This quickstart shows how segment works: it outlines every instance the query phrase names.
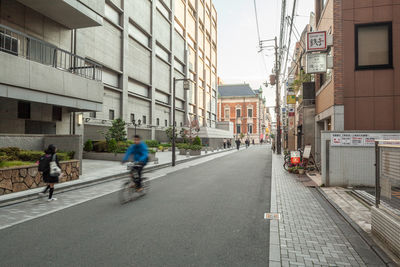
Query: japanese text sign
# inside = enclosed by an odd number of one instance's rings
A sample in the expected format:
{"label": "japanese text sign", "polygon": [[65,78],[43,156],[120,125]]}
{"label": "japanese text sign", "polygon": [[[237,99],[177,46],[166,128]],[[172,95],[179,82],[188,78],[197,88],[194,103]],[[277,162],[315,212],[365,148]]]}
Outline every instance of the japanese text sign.
{"label": "japanese text sign", "polygon": [[325,51],[327,48],[327,35],[325,31],[320,31],[322,32],[311,32],[307,33],[307,51]]}

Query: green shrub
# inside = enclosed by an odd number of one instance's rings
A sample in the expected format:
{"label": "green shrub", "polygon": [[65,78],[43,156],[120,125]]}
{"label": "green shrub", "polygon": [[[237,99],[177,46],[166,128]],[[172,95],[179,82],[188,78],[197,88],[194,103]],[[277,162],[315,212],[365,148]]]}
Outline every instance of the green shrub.
{"label": "green shrub", "polygon": [[155,148],[159,146],[159,142],[156,140],[145,140],[146,145],[149,147]]}
{"label": "green shrub", "polygon": [[18,160],[18,154],[21,150],[20,148],[16,147],[2,147],[4,148],[0,148],[0,152],[5,153],[9,158],[9,160]]}
{"label": "green shrub", "polygon": [[189,148],[191,150],[198,151],[202,149],[202,146],[200,145],[190,145]]}
{"label": "green shrub", "polygon": [[161,145],[165,148],[173,147],[172,146],[172,144],[170,143],[162,143]]}
{"label": "green shrub", "polygon": [[202,145],[201,138],[200,140],[199,136],[196,136],[193,141],[193,145],[201,146]]}
{"label": "green shrub", "polygon": [[148,152],[151,154],[155,154],[156,152],[156,150],[154,149],[150,149],[152,148],[148,149]]}
{"label": "green shrub", "polygon": [[117,141],[114,138],[110,139],[107,143],[107,151],[110,152],[114,153],[118,153],[118,146]]}
{"label": "green shrub", "polygon": [[105,141],[99,141],[95,143],[94,142],[93,149],[96,152],[106,152],[107,150],[107,142]]}
{"label": "green shrub", "polygon": [[158,149],[162,151],[164,150],[164,147],[163,146],[159,146]]}
{"label": "green shrub", "polygon": [[184,147],[187,147],[187,144],[185,143],[177,143],[176,146],[178,149],[187,149]]}
{"label": "green shrub", "polygon": [[93,144],[92,140],[89,139],[85,142],[83,150],[87,152],[93,151]]}
{"label": "green shrub", "polygon": [[44,156],[44,152],[40,151],[20,151],[18,154],[18,159],[19,161],[34,162],[38,161],[43,154]]}
{"label": "green shrub", "polygon": [[57,152],[57,157],[59,161],[66,161],[72,159],[69,154],[69,152]]}

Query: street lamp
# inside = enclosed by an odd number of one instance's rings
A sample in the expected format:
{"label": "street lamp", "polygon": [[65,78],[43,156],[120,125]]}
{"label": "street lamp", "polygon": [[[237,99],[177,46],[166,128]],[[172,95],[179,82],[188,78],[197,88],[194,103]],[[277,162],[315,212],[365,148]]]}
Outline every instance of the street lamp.
{"label": "street lamp", "polygon": [[176,79],[174,76],[173,81],[173,94],[172,103],[173,107],[172,122],[173,127],[172,128],[172,166],[175,166],[176,164],[176,157],[175,153],[176,149],[176,137],[175,133],[176,129],[175,115],[176,111],[175,105],[176,91],[176,82],[181,81],[183,81],[183,89],[186,90],[190,90],[191,84],[192,83],[191,79],[186,78],[180,79]]}
{"label": "street lamp", "polygon": [[136,123],[135,119],[132,120],[132,124],[134,127],[134,135],[136,135],[136,130],[137,126],[140,126],[141,124],[141,120],[139,119],[137,123]]}

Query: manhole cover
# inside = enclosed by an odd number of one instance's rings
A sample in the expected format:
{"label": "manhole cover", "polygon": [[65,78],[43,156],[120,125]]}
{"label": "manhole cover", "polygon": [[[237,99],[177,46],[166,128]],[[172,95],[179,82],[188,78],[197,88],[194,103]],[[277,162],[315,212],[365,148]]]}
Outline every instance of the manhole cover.
{"label": "manhole cover", "polygon": [[265,213],[264,215],[264,219],[269,220],[280,220],[281,216],[280,213]]}

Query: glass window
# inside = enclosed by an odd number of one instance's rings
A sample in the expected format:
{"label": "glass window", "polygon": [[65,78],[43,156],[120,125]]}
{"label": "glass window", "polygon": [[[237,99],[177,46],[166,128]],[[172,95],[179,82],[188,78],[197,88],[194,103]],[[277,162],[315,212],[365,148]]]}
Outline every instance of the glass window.
{"label": "glass window", "polygon": [[143,116],[142,119],[142,123],[145,124],[146,124],[146,116]]}
{"label": "glass window", "polygon": [[90,118],[96,118],[96,112],[90,112],[89,115]]}
{"label": "glass window", "polygon": [[31,114],[30,107],[30,103],[28,102],[19,101],[18,104],[18,118],[23,119],[30,119],[30,112]]}
{"label": "glass window", "polygon": [[114,110],[110,109],[109,112],[109,120],[114,120],[115,113]]}
{"label": "glass window", "polygon": [[130,114],[130,120],[132,123],[135,119],[135,114],[131,113],[133,114]]}
{"label": "glass window", "polygon": [[168,125],[168,120],[165,120],[165,127],[169,126]]}
{"label": "glass window", "polygon": [[248,124],[248,133],[252,134],[253,132],[253,125],[252,124]]}
{"label": "glass window", "polygon": [[158,117],[156,120],[156,125],[159,126],[160,124],[160,119]]}
{"label": "glass window", "polygon": [[248,118],[252,118],[253,116],[253,109],[248,109]]}
{"label": "glass window", "polygon": [[240,109],[236,109],[236,116],[237,118],[241,117],[241,110]]}
{"label": "glass window", "polygon": [[52,109],[52,120],[55,121],[62,121],[62,109],[61,107],[53,106]]}
{"label": "glass window", "polygon": [[242,125],[238,124],[236,126],[236,133],[239,134],[241,133],[241,126]]}
{"label": "glass window", "polygon": [[225,120],[229,120],[230,118],[230,109],[229,108],[225,108],[224,112],[224,116]]}
{"label": "glass window", "polygon": [[384,68],[392,68],[392,23],[380,23],[378,24],[372,24],[356,25],[356,68],[359,69]]}

